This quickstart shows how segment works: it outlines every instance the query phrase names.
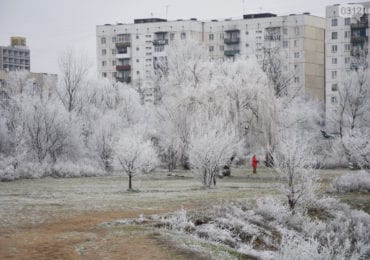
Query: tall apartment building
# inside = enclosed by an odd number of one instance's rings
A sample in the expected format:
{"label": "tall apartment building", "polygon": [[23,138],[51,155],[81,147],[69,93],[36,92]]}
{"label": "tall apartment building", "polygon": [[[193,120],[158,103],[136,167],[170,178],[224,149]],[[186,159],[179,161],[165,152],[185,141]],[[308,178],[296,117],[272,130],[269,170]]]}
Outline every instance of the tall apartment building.
{"label": "tall apartment building", "polygon": [[[345,83],[348,71],[356,68],[355,60],[358,55],[367,54],[367,50],[369,49],[369,24],[368,13],[357,17],[342,17],[340,14],[342,5],[326,6],[326,64],[325,68],[326,78],[325,90],[326,104],[326,117],[327,127],[329,131],[333,131],[335,124],[333,119],[338,111],[339,99],[338,88]],[[370,10],[370,2],[360,4],[368,10]],[[349,7],[356,4],[348,4]],[[369,55],[366,59],[369,60]]]}
{"label": "tall apartment building", "polygon": [[[199,21],[195,19],[171,21],[157,18],[143,19],[135,19],[133,24],[112,24],[98,25],[96,29],[97,41],[97,52],[98,72],[99,76],[126,82],[141,83],[150,87],[150,81],[154,68],[155,60],[166,56],[166,50],[174,41],[191,38],[204,44],[211,59],[233,59],[238,55],[248,57],[255,55],[258,60],[263,60],[264,49],[274,47],[281,48],[287,62],[284,68],[287,72],[294,76],[293,83],[294,87],[304,87],[308,93],[321,100],[324,100],[324,51],[325,19],[320,17],[312,16],[307,13],[287,16],[279,16],[269,13],[243,15],[243,19],[233,20],[229,19],[223,20]],[[152,94],[148,93],[147,102]]]}
{"label": "tall apartment building", "polygon": [[10,37],[10,46],[0,46],[0,70],[9,71],[25,70],[30,71],[30,51],[26,45],[26,38],[22,37]]}

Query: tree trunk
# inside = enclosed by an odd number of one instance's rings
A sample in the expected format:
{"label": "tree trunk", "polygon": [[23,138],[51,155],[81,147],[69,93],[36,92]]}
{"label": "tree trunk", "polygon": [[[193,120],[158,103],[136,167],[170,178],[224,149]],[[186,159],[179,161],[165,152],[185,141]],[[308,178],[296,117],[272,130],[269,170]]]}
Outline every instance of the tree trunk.
{"label": "tree trunk", "polygon": [[130,173],[129,178],[129,190],[132,190],[132,176]]}

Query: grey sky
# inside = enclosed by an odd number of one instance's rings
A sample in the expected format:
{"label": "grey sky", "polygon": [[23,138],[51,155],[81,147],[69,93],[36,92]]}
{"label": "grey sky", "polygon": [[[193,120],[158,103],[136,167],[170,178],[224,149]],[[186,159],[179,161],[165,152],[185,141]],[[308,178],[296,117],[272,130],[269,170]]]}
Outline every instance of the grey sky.
{"label": "grey sky", "polygon": [[244,7],[245,13],[272,12],[281,15],[295,13],[310,12],[315,15],[324,16],[325,6],[340,3],[346,3],[351,1],[333,0],[292,0],[286,1],[266,0],[262,1],[252,0],[202,0],[78,0],[0,0],[0,45],[9,45],[9,36],[23,36],[27,37],[27,43],[31,50],[31,72],[41,72],[58,73],[58,57],[65,49],[70,48],[86,52],[93,65],[92,69],[95,74],[96,53],[95,46],[95,26],[100,24],[120,22],[131,23],[134,18],[145,18],[151,16],[165,18],[166,14],[166,5],[168,5],[168,20],[195,18],[199,19],[224,18],[241,18]]}

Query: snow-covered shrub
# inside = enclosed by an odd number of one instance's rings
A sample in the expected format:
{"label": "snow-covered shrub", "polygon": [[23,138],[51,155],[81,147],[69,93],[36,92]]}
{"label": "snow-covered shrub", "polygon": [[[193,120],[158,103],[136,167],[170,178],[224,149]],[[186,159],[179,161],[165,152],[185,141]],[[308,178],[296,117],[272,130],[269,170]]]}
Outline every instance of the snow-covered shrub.
{"label": "snow-covered shrub", "polygon": [[302,260],[321,260],[332,259],[329,250],[326,248],[321,246],[319,242],[311,238],[305,238],[293,233],[288,233],[283,236],[281,246],[275,259],[284,260],[295,260],[298,258]]}
{"label": "snow-covered shrub", "polygon": [[349,192],[370,192],[370,174],[363,170],[362,171],[356,172],[351,172],[344,174],[339,177],[335,178],[332,183],[333,188],[338,192],[342,193]]}
{"label": "snow-covered shrub", "polygon": [[165,227],[171,229],[184,232],[189,232],[193,230],[195,226],[193,222],[191,222],[188,218],[186,209],[182,209],[171,215],[162,217],[157,220],[160,222],[160,225]]}
{"label": "snow-covered shrub", "polygon": [[106,174],[103,168],[99,167],[101,166],[96,162],[88,160],[80,160],[76,162],[66,161],[68,162],[60,161],[59,161],[53,165],[50,171],[50,175],[53,177],[84,177],[101,176],[105,174]]}
{"label": "snow-covered shrub", "polygon": [[280,222],[281,221],[288,215],[288,208],[282,204],[281,200],[278,199],[270,196],[266,196],[268,197],[257,198],[256,203],[254,210],[256,213],[262,216],[267,220],[276,220]]}
{"label": "snow-covered shrub", "polygon": [[15,176],[19,176],[19,178],[38,178],[48,176],[50,172],[50,165],[49,165],[45,163],[41,164],[37,162],[25,162],[27,161],[19,163],[19,164],[15,171]]}

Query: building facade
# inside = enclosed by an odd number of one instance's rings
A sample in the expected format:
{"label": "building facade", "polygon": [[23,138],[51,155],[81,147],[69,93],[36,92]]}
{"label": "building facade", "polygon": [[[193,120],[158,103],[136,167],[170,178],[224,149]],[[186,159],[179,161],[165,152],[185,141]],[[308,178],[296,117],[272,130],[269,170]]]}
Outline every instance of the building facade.
{"label": "building facade", "polygon": [[[325,93],[326,121],[328,130],[332,132],[335,127],[336,121],[335,123],[336,114],[340,112],[338,110],[340,102],[338,90],[342,84],[345,84],[350,70],[356,69],[356,60],[365,54],[365,60],[368,60],[367,52],[369,48],[369,25],[368,14],[364,14],[360,16],[344,17],[340,15],[341,9],[343,5],[326,6],[326,61],[325,72],[326,76]],[[361,4],[364,8],[369,10],[370,6],[370,2]],[[356,4],[348,4],[349,7]]]}
{"label": "building facade", "polygon": [[[166,56],[166,48],[178,40],[191,39],[204,43],[211,59],[234,59],[238,56],[249,57],[253,55],[260,61],[264,58],[264,51],[268,48],[280,48],[286,62],[284,68],[286,72],[294,76],[292,82],[293,88],[305,88],[307,92],[320,100],[324,100],[324,61],[325,19],[320,17],[312,16],[307,13],[287,16],[279,16],[269,13],[244,15],[243,19],[233,20],[229,19],[223,20],[199,21],[195,19],[171,21],[156,18],[144,19],[136,19],[133,24],[98,25],[96,29],[97,43],[97,59],[98,75],[109,79],[146,85],[150,87],[155,61]],[[148,92],[148,97],[146,101],[150,101],[152,94]]]}
{"label": "building facade", "polygon": [[10,42],[10,46],[0,46],[0,70],[9,71],[14,71],[23,70],[30,71],[30,51],[26,44],[26,38],[22,37],[11,37]]}

